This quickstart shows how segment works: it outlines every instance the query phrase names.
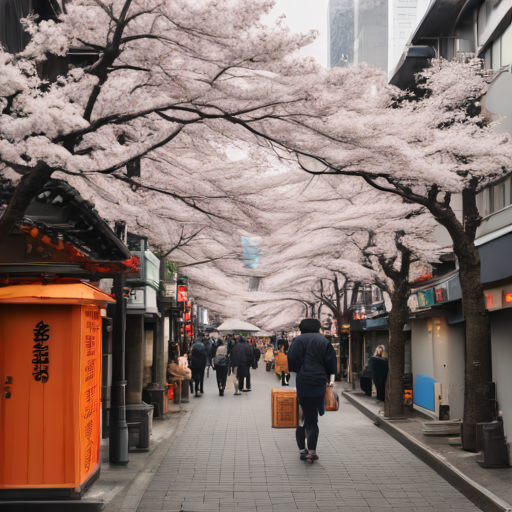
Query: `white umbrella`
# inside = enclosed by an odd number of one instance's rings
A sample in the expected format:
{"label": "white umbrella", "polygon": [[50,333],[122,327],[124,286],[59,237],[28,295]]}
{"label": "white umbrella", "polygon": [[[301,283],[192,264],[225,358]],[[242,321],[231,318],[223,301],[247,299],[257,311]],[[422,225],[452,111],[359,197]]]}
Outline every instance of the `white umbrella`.
{"label": "white umbrella", "polygon": [[263,331],[259,331],[252,335],[255,337],[271,337],[272,335],[272,333],[267,331],[261,330]]}
{"label": "white umbrella", "polygon": [[260,328],[252,324],[236,319],[228,319],[219,326],[216,330],[220,332],[226,333],[231,332],[241,332],[252,333],[260,331]]}

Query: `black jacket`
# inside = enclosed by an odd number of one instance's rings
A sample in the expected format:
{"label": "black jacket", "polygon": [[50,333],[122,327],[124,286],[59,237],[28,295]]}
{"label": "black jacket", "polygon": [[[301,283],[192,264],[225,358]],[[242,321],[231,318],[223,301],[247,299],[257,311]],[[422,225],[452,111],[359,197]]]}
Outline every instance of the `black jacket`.
{"label": "black jacket", "polygon": [[337,364],[335,351],[332,345],[325,337],[318,333],[305,333],[294,339],[289,350],[287,355],[288,359],[289,371],[297,373],[296,385],[299,398],[304,397],[314,397],[324,395],[326,390],[326,385],[329,379],[330,375],[335,374],[337,370]]}
{"label": "black jacket", "polygon": [[371,372],[372,378],[376,381],[380,381],[384,382],[386,381],[389,369],[389,363],[387,358],[380,357],[376,356],[371,356],[369,363],[369,368]]}
{"label": "black jacket", "polygon": [[205,369],[207,362],[207,354],[204,346],[202,342],[197,342],[192,345],[190,364],[191,369],[194,369],[200,371]]}
{"label": "black jacket", "polygon": [[245,342],[238,342],[232,349],[230,354],[231,366],[233,367],[244,366],[248,367],[252,366],[253,360],[253,351],[251,347]]}

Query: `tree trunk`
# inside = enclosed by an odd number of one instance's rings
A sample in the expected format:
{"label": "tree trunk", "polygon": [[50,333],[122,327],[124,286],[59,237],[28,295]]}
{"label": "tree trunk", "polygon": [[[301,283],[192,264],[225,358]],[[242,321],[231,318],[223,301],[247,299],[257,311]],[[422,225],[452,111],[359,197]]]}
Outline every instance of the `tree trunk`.
{"label": "tree trunk", "polygon": [[0,218],[0,242],[6,238],[16,225],[16,224],[23,216],[30,203],[36,196],[50,178],[54,170],[43,162],[39,162],[36,166],[24,175],[17,186],[8,206]]}
{"label": "tree trunk", "polygon": [[463,437],[463,449],[469,451],[476,451],[476,424],[480,422],[488,422],[494,420],[494,403],[488,395],[488,383],[492,381],[492,369],[491,346],[489,318],[485,303],[484,292],[480,277],[480,261],[477,249],[473,244],[469,246],[464,244],[467,249],[463,251],[460,247],[455,251],[459,259],[460,269],[459,273],[462,295],[463,316],[466,322],[466,350]]}
{"label": "tree trunk", "polygon": [[465,320],[465,344],[466,348],[464,410],[462,443],[464,450],[476,452],[476,423],[494,420],[494,402],[488,395],[489,384],[492,378],[491,338],[488,313],[485,304],[484,291],[481,281],[481,264],[478,250],[474,243],[477,229],[481,220],[476,204],[476,184],[472,188],[468,188],[463,191],[463,224],[458,220],[451,208],[443,210],[435,204],[430,206],[431,211],[439,222],[447,228],[453,241],[453,249],[459,261],[459,276],[462,294],[463,315]]}
{"label": "tree trunk", "polygon": [[408,293],[407,286],[396,288],[391,297],[392,303],[392,308],[388,315],[389,331],[389,372],[386,387],[385,416],[389,418],[398,418],[404,416],[403,390],[403,379],[405,363],[405,345],[408,337],[404,331],[404,327],[408,319]]}

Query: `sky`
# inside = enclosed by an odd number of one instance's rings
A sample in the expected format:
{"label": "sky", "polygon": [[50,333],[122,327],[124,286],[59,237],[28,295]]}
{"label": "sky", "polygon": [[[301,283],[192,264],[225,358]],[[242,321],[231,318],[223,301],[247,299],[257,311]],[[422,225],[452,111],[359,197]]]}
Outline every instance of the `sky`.
{"label": "sky", "polygon": [[310,45],[302,50],[303,53],[313,56],[324,65],[327,66],[327,16],[328,0],[276,0],[276,5],[271,13],[271,17],[276,18],[282,14],[286,14],[286,23],[293,32],[307,33],[309,30],[314,29],[320,32],[319,36],[312,45]]}

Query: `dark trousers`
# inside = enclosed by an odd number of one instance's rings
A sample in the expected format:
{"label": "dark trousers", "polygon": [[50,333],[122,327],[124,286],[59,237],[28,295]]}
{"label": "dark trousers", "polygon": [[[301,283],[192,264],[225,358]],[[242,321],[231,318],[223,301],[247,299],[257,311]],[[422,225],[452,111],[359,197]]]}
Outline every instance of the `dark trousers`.
{"label": "dark trousers", "polygon": [[379,378],[381,379],[374,379],[374,381],[377,393],[377,399],[381,401],[385,401],[385,397],[386,379],[385,379]]}
{"label": "dark trousers", "polygon": [[237,370],[237,374],[239,385],[239,389],[241,392],[244,388],[244,381],[245,379],[246,387],[247,389],[251,389],[250,376],[250,368],[247,366],[239,366]]}
{"label": "dark trousers", "polygon": [[227,365],[225,366],[217,366],[215,367],[217,383],[219,390],[224,390],[226,386],[226,382],[228,371],[228,367]]}
{"label": "dark trousers", "polygon": [[296,428],[296,438],[299,449],[305,449],[305,439],[307,439],[307,446],[308,450],[316,450],[319,435],[318,420],[318,415],[322,416],[325,412],[325,395],[315,397],[307,397],[299,398],[299,403],[302,409],[304,417],[304,426]]}
{"label": "dark trousers", "polygon": [[[196,395],[199,391],[202,393],[204,393],[203,383],[204,379],[204,373],[205,369],[191,368],[192,374],[192,378],[195,384],[195,391]],[[193,391],[192,386],[192,382],[190,383],[191,389],[191,391]]]}

